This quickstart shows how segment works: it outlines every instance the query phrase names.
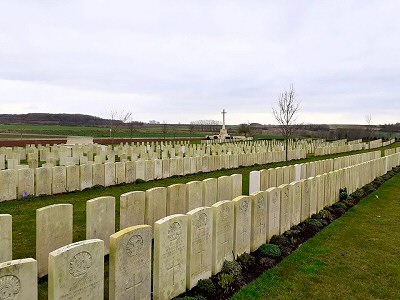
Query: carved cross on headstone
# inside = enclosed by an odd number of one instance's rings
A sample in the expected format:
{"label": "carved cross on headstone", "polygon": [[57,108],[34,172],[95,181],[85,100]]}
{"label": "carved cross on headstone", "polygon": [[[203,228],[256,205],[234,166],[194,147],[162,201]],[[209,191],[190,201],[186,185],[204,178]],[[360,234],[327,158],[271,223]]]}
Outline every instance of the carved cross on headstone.
{"label": "carved cross on headstone", "polygon": [[136,281],[137,278],[136,277],[137,274],[134,275],[133,285],[128,285],[129,283],[128,281],[127,284],[126,290],[129,294],[130,293],[132,289],[133,291],[133,298],[134,300],[136,299],[137,287],[143,283],[143,279],[140,279],[140,281]]}

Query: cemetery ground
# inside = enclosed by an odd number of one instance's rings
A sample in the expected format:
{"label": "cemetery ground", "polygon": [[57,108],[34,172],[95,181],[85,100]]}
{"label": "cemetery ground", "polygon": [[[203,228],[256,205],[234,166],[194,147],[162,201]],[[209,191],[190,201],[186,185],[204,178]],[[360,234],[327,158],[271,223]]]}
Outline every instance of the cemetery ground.
{"label": "cemetery ground", "polygon": [[[243,194],[248,194],[248,183],[250,171],[287,165],[297,163],[337,157],[347,155],[350,153],[340,153],[342,154],[316,157],[310,157],[305,160],[294,161],[240,168],[236,169],[222,170],[210,173],[201,173],[179,177],[175,177],[162,180],[131,184],[125,184],[106,188],[100,187],[95,187],[84,191],[52,196],[35,197],[12,201],[8,201],[0,203],[1,213],[10,214],[13,216],[13,259],[31,257],[35,257],[36,213],[36,209],[52,204],[67,203],[73,204],[73,241],[85,240],[86,202],[87,200],[102,196],[114,196],[117,200],[122,193],[137,190],[143,191],[153,187],[166,186],[178,183],[185,183],[191,181],[234,174],[242,174],[243,178]],[[39,299],[47,299],[47,278],[39,279]],[[105,273],[105,294],[108,298],[108,262],[106,258]],[[116,201],[116,230],[119,231],[119,201]],[[386,148],[398,147],[400,143],[396,143]],[[294,260],[291,256],[282,263]],[[366,151],[355,151],[350,154],[362,153]],[[313,271],[312,264],[309,268],[311,274]],[[378,251],[379,255],[383,254]]]}
{"label": "cemetery ground", "polygon": [[400,188],[400,174],[397,174],[340,218],[335,221],[315,236],[303,244],[300,248],[285,259],[274,268],[264,273],[257,279],[235,295],[232,299],[342,299],[399,299],[400,279],[400,267],[398,254],[400,246],[399,200]]}

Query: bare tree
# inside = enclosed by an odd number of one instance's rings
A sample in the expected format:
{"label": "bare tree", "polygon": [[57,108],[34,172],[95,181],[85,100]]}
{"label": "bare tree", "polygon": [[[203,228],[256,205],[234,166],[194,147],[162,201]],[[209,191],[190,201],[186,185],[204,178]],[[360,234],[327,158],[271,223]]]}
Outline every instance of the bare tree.
{"label": "bare tree", "polygon": [[251,135],[251,128],[250,124],[242,123],[241,125],[240,123],[237,129],[239,134],[243,134],[246,138],[247,137]]}
{"label": "bare tree", "polygon": [[115,111],[111,111],[110,114],[110,137],[114,137],[120,128],[126,123],[130,121],[131,121],[132,113],[133,112],[125,112],[123,111],[119,112]]}
{"label": "bare tree", "polygon": [[367,125],[367,135],[369,143],[369,146],[371,146],[372,127],[371,124],[372,119],[371,114],[369,114],[365,116],[365,120]]}
{"label": "bare tree", "polygon": [[292,84],[289,89],[284,91],[277,99],[277,107],[272,109],[275,118],[279,124],[279,128],[281,132],[284,137],[285,141],[286,161],[288,160],[288,140],[294,131],[298,113],[300,108],[300,103],[296,101],[295,96],[295,92],[294,87]]}

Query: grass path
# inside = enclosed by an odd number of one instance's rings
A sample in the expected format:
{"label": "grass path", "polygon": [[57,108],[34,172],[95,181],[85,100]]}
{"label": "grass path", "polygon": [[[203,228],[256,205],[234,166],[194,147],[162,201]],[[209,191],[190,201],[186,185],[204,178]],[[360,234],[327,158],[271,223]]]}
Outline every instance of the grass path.
{"label": "grass path", "polygon": [[400,178],[400,174],[387,182],[377,191],[373,193],[350,210],[341,218],[334,222],[314,237],[306,242],[296,251],[279,264],[276,268],[269,270],[230,299],[367,299],[400,299]]}

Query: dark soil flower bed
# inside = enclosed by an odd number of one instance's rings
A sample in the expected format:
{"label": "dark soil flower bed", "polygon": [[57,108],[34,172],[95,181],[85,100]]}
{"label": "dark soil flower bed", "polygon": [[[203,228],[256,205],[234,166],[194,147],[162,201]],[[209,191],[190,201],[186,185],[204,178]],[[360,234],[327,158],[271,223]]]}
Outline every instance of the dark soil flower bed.
{"label": "dark soil flower bed", "polygon": [[225,262],[222,271],[208,279],[199,281],[197,286],[176,298],[181,300],[222,299],[227,299],[235,293],[258,277],[265,271],[272,268],[302,245],[306,241],[341,216],[348,210],[377,189],[385,182],[400,172],[400,167],[396,167],[383,176],[377,178],[372,182],[357,190],[350,195],[347,194],[346,188],[340,189],[340,201],[331,206],[327,207],[303,222],[293,227],[280,236],[273,236],[268,244],[264,244],[256,251],[249,254],[245,253],[232,262]]}

